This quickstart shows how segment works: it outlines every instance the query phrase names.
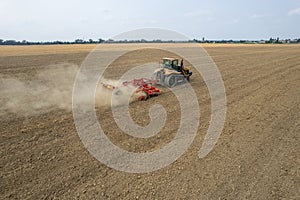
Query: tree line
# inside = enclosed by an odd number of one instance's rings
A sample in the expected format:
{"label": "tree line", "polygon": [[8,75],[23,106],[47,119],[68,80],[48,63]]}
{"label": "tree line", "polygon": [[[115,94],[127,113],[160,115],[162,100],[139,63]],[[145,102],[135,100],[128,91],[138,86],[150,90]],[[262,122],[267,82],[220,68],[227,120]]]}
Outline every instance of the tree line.
{"label": "tree line", "polygon": [[74,41],[58,41],[60,40],[54,41],[28,41],[24,40],[20,41],[14,40],[6,40],[0,39],[0,45],[49,45],[66,44],[93,44],[102,43],[106,41],[102,39],[97,40],[89,39],[90,40],[77,39]]}
{"label": "tree line", "polygon": [[184,41],[164,40],[157,39],[155,40],[147,40],[143,39],[139,40],[114,40],[110,39],[106,40],[100,38],[100,39],[96,40],[90,39],[86,40],[82,39],[77,39],[73,41],[39,41],[35,42],[23,40],[22,41],[12,40],[6,40],[0,39],[0,45],[49,45],[70,44],[91,44],[112,43],[196,43],[223,43],[244,44],[242,43],[249,44],[257,43],[274,44],[296,43],[300,43],[300,38],[298,39],[288,39],[272,38],[272,37],[268,40],[205,40],[205,38],[202,38],[202,40],[195,39],[191,40]]}

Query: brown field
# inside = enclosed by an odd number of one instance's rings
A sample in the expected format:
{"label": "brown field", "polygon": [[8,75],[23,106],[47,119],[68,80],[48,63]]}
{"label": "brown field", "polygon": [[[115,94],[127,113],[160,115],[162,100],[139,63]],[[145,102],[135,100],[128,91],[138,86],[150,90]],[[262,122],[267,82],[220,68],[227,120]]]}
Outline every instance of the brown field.
{"label": "brown field", "polygon": [[[224,129],[213,151],[203,159],[198,159],[198,152],[208,128],[210,115],[210,98],[205,84],[199,74],[192,75],[191,84],[197,95],[201,112],[201,119],[196,138],[188,150],[174,163],[158,171],[144,174],[129,174],[109,168],[92,157],[82,144],[76,131],[71,110],[71,98],[74,79],[77,69],[95,45],[55,45],[51,46],[0,46],[0,146],[0,185],[1,199],[140,199],[299,199],[300,175],[300,140],[300,45],[203,45],[218,66],[224,81],[227,97],[227,116]],[[130,103],[130,111],[137,124],[145,125],[149,122],[148,111],[151,105],[160,103],[167,109],[168,120],[161,132],[157,135],[148,139],[137,139],[122,133],[112,119],[112,112],[106,107],[97,107],[97,114],[101,124],[108,137],[121,148],[135,152],[145,152],[158,149],[171,141],[177,131],[180,112],[177,101],[172,93],[163,87],[164,93],[147,101]],[[110,78],[117,78],[133,66],[152,61],[158,61],[161,57],[173,55],[160,50],[146,49],[129,53],[114,62],[108,69],[105,75]],[[122,49],[131,49],[133,45],[103,45],[104,51],[114,51]],[[147,47],[156,48],[158,44],[148,44]],[[190,44],[177,44],[184,47]]]}

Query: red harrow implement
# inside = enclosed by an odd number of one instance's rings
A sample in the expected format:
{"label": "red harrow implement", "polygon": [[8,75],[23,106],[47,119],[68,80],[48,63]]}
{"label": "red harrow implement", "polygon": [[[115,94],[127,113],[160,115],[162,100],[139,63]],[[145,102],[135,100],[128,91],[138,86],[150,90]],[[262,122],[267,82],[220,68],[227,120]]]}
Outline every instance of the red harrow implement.
{"label": "red harrow implement", "polygon": [[[122,83],[122,87],[134,86],[132,87],[136,88],[135,93],[139,95],[138,98],[139,101],[147,100],[149,98],[160,95],[162,92],[161,90],[153,86],[153,85],[157,83],[157,81],[145,78],[142,78],[138,79],[134,79],[130,81],[126,81]],[[100,83],[106,88],[112,90],[117,90],[115,94],[119,94],[120,93],[120,89],[118,92],[119,87],[104,83]]]}

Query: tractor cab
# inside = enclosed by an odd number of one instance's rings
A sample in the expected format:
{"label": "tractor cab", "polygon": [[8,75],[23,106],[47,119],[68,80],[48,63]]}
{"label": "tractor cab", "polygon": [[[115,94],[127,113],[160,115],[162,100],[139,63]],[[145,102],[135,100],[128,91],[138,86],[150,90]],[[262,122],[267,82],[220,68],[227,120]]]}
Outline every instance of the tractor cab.
{"label": "tractor cab", "polygon": [[165,68],[178,71],[178,63],[179,63],[178,59],[172,58],[164,58],[162,59],[163,61],[163,68]]}

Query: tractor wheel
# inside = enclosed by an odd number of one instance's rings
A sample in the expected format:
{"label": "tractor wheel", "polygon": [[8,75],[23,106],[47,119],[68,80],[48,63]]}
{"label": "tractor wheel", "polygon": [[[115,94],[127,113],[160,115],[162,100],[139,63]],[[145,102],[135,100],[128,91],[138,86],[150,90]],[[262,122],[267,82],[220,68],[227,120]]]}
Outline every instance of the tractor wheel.
{"label": "tractor wheel", "polygon": [[176,84],[176,77],[171,75],[171,76],[166,77],[165,80],[165,85],[171,88],[175,86]]}
{"label": "tractor wheel", "polygon": [[164,80],[164,75],[162,71],[158,71],[156,75],[156,80],[159,82],[157,83],[163,84]]}

